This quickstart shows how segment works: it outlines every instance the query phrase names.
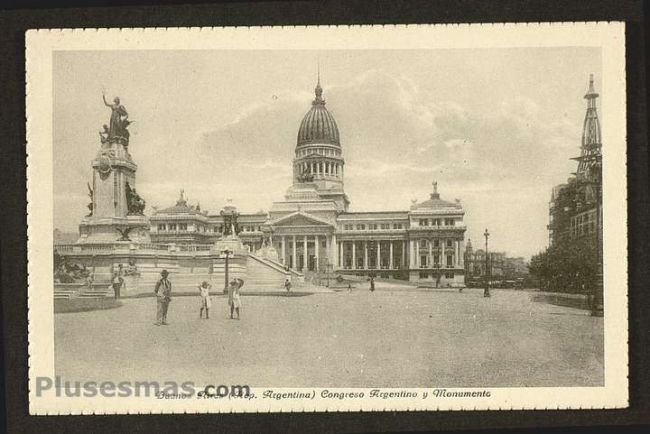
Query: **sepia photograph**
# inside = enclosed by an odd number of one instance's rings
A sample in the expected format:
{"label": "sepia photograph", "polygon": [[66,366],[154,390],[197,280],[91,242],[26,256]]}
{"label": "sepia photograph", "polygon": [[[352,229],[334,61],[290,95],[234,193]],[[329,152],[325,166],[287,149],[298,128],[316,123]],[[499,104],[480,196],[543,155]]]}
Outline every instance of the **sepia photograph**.
{"label": "sepia photograph", "polygon": [[[120,48],[121,35],[70,31],[51,45],[47,62],[34,56],[49,36],[40,31],[28,36],[28,83],[34,83],[32,72],[48,74],[44,95],[28,122],[29,148],[46,150],[30,168],[28,183],[48,201],[30,200],[30,234],[31,252],[50,268],[30,271],[30,301],[46,314],[30,319],[30,339],[44,339],[43,370],[30,377],[34,402],[63,401],[71,413],[98,405],[123,413],[135,399],[143,407],[202,411],[326,409],[461,408],[489,408],[497,397],[525,409],[528,401],[507,394],[539,392],[529,403],[553,401],[554,390],[575,390],[557,403],[626,406],[625,357],[611,338],[627,334],[625,315],[627,277],[620,247],[625,247],[625,198],[610,194],[625,188],[624,71],[600,44],[517,42],[541,39],[555,29],[458,29],[459,44],[421,43],[420,32],[455,37],[455,30],[433,26],[372,30],[364,43],[354,29],[258,29],[257,37],[235,30],[211,33],[220,43],[199,42],[201,35],[188,29],[185,49],[165,29],[135,34]],[[575,33],[580,37],[591,30],[602,39],[623,29],[621,25],[599,23]],[[493,31],[495,43],[469,43],[472,34]],[[321,31],[342,36],[321,45]],[[404,43],[383,46],[384,38],[400,36]],[[558,25],[558,40],[571,31],[570,25]],[[315,43],[287,42],[301,35]],[[55,47],[69,36],[71,46]]]}

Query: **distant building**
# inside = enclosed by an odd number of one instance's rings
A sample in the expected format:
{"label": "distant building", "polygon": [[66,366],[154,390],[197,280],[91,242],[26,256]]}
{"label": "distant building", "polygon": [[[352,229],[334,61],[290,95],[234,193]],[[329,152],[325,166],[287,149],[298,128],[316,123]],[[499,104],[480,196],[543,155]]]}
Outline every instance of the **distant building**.
{"label": "distant building", "polygon": [[529,274],[528,265],[523,257],[508,257],[505,252],[489,252],[489,257],[486,264],[486,257],[485,250],[481,249],[473,250],[471,239],[468,240],[466,249],[464,253],[464,260],[467,279],[475,279],[484,277],[486,274],[486,266],[489,271],[489,275],[496,278],[512,279],[518,277],[523,277]]}

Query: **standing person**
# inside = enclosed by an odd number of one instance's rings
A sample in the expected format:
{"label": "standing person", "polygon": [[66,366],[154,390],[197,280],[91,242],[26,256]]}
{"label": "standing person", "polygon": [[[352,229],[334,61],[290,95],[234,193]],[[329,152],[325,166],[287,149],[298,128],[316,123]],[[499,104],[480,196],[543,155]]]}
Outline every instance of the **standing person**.
{"label": "standing person", "polygon": [[237,278],[232,280],[228,288],[228,302],[230,306],[230,318],[234,319],[233,313],[236,311],[238,320],[240,317],[240,306],[241,308],[240,289],[243,285],[243,280]]}
{"label": "standing person", "polygon": [[290,292],[291,288],[291,283],[289,279],[287,278],[285,281],[284,285],[287,292]]}
{"label": "standing person", "polygon": [[157,301],[157,316],[155,325],[167,325],[167,316],[168,308],[171,298],[172,284],[167,278],[169,274],[167,270],[162,270],[161,275],[161,279],[156,283],[155,290]]}
{"label": "standing person", "polygon": [[88,288],[92,290],[94,282],[94,275],[91,271],[86,278],[86,282],[85,282],[88,287]]}
{"label": "standing person", "polygon": [[209,309],[211,306],[211,301],[209,291],[211,287],[207,281],[203,281],[199,286],[199,291],[201,300],[200,301],[200,318],[202,318],[204,308],[206,315],[206,319],[209,319]]}
{"label": "standing person", "polygon": [[375,288],[375,285],[374,276],[371,276],[370,279],[370,291],[373,292],[374,292]]}
{"label": "standing person", "polygon": [[121,277],[119,273],[115,272],[112,279],[112,284],[114,292],[114,298],[119,300],[120,296],[120,291],[122,286],[124,282],[122,277]]}

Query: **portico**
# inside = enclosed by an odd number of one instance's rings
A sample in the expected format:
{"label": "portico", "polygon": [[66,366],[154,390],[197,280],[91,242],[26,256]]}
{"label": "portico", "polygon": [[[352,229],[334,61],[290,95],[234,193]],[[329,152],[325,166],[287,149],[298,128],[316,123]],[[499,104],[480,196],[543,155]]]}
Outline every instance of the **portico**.
{"label": "portico", "polygon": [[298,211],[269,222],[270,227],[273,234],[273,244],[278,253],[279,260],[284,265],[299,271],[325,271],[328,264],[332,264],[335,257],[336,236],[334,232],[334,225],[322,219],[304,212]]}

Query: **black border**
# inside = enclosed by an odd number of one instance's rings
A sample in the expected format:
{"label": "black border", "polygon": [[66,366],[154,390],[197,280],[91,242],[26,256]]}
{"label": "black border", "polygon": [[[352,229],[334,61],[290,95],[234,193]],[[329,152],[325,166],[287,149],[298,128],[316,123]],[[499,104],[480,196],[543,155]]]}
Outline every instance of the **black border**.
{"label": "black border", "polygon": [[[3,100],[0,115],[0,172],[2,189],[0,239],[2,297],[3,359],[8,433],[27,433],[204,432],[364,432],[517,428],[577,426],[616,426],[637,429],[650,421],[650,360],[648,274],[650,259],[646,249],[650,234],[647,129],[648,121],[645,52],[647,41],[644,4],[641,0],[550,1],[530,0],[511,1],[454,0],[285,2],[246,3],[233,1],[216,4],[182,5],[180,1],[68,0],[67,4],[48,9],[22,1],[0,12],[0,94]],[[27,301],[25,163],[25,107],[24,30],[31,28],[212,26],[253,25],[469,23],[485,22],[598,21],[626,21],[626,45],[628,136],[628,212],[630,336],[630,409],[606,410],[438,412],[334,413],[98,416],[29,416],[27,401]]]}

